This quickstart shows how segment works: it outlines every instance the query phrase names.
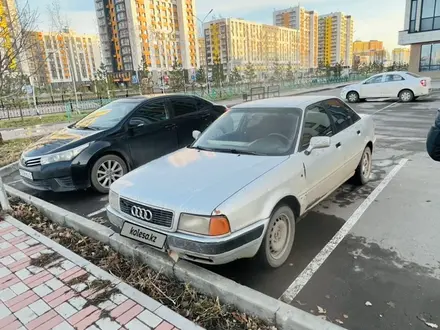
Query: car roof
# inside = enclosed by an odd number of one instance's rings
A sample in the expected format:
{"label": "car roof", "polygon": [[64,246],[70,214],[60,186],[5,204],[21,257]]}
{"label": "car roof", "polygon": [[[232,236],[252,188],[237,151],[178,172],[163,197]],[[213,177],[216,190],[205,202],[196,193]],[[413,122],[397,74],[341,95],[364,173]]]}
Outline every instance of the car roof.
{"label": "car roof", "polygon": [[406,74],[409,72],[405,71],[392,71],[388,72],[384,72],[376,74],[377,75],[392,74]]}
{"label": "car roof", "polygon": [[233,110],[238,108],[242,109],[265,108],[269,107],[272,108],[304,108],[311,104],[321,101],[338,98],[333,96],[309,95],[303,95],[299,96],[280,97],[260,100],[243,103],[232,107]]}

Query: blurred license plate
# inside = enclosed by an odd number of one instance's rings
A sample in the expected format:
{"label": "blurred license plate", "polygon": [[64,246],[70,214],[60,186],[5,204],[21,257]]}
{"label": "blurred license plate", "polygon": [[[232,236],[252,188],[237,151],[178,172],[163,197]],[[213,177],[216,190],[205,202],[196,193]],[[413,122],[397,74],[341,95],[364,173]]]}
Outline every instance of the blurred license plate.
{"label": "blurred license plate", "polygon": [[31,180],[33,180],[33,176],[31,172],[23,170],[20,169],[19,172],[20,175],[25,178]]}
{"label": "blurred license plate", "polygon": [[130,238],[147,244],[158,248],[162,249],[164,245],[166,239],[166,235],[165,235],[128,222],[125,222],[121,231],[121,235]]}

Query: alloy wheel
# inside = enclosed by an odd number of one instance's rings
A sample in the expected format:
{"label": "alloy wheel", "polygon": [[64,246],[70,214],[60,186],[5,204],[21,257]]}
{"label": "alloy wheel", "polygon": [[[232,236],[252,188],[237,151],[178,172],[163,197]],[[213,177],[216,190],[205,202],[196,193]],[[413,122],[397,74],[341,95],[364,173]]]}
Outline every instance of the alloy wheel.
{"label": "alloy wheel", "polygon": [[122,165],[118,162],[114,160],[105,160],[99,167],[97,173],[97,180],[101,186],[107,189],[111,187],[109,186],[118,179],[122,177],[124,173],[124,171]]}

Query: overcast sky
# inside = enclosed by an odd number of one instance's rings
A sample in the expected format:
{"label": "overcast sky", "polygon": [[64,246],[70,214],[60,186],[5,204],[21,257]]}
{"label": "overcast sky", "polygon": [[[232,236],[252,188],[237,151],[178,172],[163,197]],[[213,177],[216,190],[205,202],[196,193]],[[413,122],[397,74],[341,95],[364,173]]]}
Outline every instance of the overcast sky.
{"label": "overcast sky", "polygon": [[[403,29],[403,22],[405,7],[405,0],[302,0],[299,4],[309,10],[315,10],[320,14],[325,14],[334,11],[341,11],[354,17],[355,23],[355,39],[367,40],[374,39],[383,40],[386,47],[390,49],[398,46],[398,31]],[[196,0],[197,16],[203,18],[210,9],[214,9],[212,14],[218,17],[236,17],[262,23],[272,24],[272,10],[281,9],[298,4],[298,2],[289,0],[204,0]],[[96,20],[94,9],[94,0],[59,0],[63,12],[68,17],[71,28],[81,33],[97,33]],[[38,9],[40,13],[39,26],[42,30],[50,30],[50,19],[46,8],[53,0],[27,0],[33,8]],[[26,0],[17,0],[22,3]]]}

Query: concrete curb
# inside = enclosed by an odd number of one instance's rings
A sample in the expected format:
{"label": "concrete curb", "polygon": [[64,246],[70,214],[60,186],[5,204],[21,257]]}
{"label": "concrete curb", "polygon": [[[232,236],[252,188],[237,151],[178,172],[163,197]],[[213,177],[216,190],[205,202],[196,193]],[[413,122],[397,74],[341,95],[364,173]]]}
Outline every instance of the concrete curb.
{"label": "concrete curb", "polygon": [[[87,236],[91,237],[109,245],[114,249],[129,258],[138,258],[155,270],[174,277],[183,282],[190,284],[204,294],[218,298],[224,303],[233,305],[243,312],[256,316],[273,324],[281,330],[310,330],[314,329],[327,330],[333,330],[344,329],[339,326],[323,320],[313,315],[268,296],[250,288],[237,283],[189,262],[182,260],[175,263],[165,254],[121,236],[110,229],[104,226],[35,197],[9,186],[5,185],[6,191],[12,196],[19,198],[35,207],[53,221],[64,226],[72,228]],[[96,267],[90,263],[89,267]]]}
{"label": "concrete curb", "polygon": [[9,175],[16,171],[17,171],[19,166],[18,161],[15,162],[1,168],[0,169],[0,177],[8,176]]}

